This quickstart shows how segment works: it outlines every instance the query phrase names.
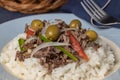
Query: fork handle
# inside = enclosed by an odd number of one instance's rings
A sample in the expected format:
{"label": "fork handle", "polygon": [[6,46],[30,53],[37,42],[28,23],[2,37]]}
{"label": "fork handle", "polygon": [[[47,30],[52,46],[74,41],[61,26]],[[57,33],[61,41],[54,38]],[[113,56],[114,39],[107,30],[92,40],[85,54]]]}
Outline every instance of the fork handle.
{"label": "fork handle", "polygon": [[[101,29],[105,29],[110,28],[113,26],[107,25],[103,25],[99,24],[93,19],[91,17],[91,21],[90,21],[92,25],[96,28],[96,27]],[[96,26],[95,21],[97,24]]]}

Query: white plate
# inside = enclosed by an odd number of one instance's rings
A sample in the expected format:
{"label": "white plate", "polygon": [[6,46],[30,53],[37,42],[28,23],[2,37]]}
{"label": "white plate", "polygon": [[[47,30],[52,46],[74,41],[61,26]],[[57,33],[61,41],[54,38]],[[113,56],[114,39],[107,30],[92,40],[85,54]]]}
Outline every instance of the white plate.
{"label": "white plate", "polygon": [[[60,19],[64,20],[65,22],[69,24],[72,19],[77,19],[81,20],[82,24],[83,29],[84,28],[88,28],[87,29],[89,28],[94,30],[98,32],[98,34],[103,36],[109,39],[115,43],[120,47],[120,29],[115,28],[103,29],[99,29],[94,27],[84,20],[79,18],[72,14],[71,14],[55,13],[53,14],[45,14],[37,15],[26,17],[21,18],[9,21],[2,24],[0,24],[0,50],[1,50],[3,46],[18,34],[24,32],[25,25],[26,23],[30,24],[33,19],[49,20]],[[18,79],[12,76],[5,71],[1,66],[0,64],[0,80],[18,80]],[[104,80],[120,80],[120,68],[118,71],[106,79]]]}

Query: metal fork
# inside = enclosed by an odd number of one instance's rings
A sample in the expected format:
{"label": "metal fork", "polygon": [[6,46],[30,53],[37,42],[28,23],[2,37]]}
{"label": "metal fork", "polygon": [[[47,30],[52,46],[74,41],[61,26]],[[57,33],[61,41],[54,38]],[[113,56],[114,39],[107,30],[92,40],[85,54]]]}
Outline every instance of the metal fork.
{"label": "metal fork", "polygon": [[103,10],[92,0],[82,0],[84,1],[80,2],[83,7],[87,13],[91,16],[92,19],[101,25],[103,25],[102,28],[104,25],[107,26],[115,24],[120,24],[120,20],[117,19],[108,14]]}

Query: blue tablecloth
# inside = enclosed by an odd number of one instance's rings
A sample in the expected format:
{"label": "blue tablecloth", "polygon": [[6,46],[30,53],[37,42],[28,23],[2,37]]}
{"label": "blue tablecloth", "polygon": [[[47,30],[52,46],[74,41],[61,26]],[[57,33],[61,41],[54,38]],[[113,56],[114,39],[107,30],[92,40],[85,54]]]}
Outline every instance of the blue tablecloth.
{"label": "blue tablecloth", "polygon": [[[69,0],[66,4],[56,11],[53,11],[58,13],[59,12],[68,13],[72,13],[79,17],[84,19],[88,21],[89,23],[90,21],[90,17],[85,11],[81,5],[80,2],[81,1],[83,0]],[[24,14],[17,12],[11,12],[6,10],[2,8],[0,8],[0,24],[7,21],[17,18],[26,16],[30,16],[28,14]],[[106,12],[115,17],[119,19],[120,19],[120,9],[119,11],[120,5],[120,0],[111,0],[110,4],[109,5],[105,10]],[[96,3],[102,7],[106,2],[108,0],[94,0]],[[120,25],[113,25],[119,27]],[[48,12],[51,13],[53,12]]]}

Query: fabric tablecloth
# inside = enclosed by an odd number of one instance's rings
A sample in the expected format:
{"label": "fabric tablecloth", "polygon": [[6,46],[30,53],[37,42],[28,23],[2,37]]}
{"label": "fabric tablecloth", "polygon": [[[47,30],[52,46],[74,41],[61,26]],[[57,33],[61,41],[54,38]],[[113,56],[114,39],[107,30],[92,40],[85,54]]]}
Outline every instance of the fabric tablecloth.
{"label": "fabric tablecloth", "polygon": [[[83,8],[80,3],[82,0],[68,0],[68,2],[59,9],[53,12],[56,13],[54,12],[58,13],[59,12],[68,13],[72,13],[79,17],[88,21],[89,23],[90,21],[90,17]],[[24,17],[25,16],[29,16],[30,14],[24,14],[17,12],[12,12],[5,10],[7,9],[1,8],[0,9],[0,24],[7,21],[17,18]],[[119,19],[120,19],[120,9],[119,11],[120,5],[120,0],[111,0],[110,5],[109,3],[108,7],[105,8],[105,11],[111,15]],[[107,1],[108,0],[94,0],[98,5],[102,7]],[[113,26],[117,27],[115,26],[119,27],[120,25],[113,25]],[[36,14],[31,14],[33,15],[34,15]],[[52,13],[52,12],[48,12],[51,13]]]}

